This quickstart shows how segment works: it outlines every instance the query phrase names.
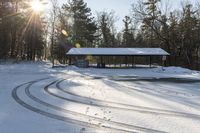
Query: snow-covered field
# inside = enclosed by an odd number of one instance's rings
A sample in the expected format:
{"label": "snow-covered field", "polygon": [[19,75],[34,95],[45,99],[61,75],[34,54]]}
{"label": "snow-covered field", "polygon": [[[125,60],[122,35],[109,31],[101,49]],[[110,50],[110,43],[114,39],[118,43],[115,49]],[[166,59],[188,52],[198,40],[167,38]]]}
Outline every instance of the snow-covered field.
{"label": "snow-covered field", "polygon": [[72,67],[60,68],[52,69],[49,63],[45,62],[35,63],[27,63],[0,65],[0,133],[88,133],[95,132],[104,133],[149,132],[199,133],[200,129],[200,72],[176,67],[159,68],[115,69],[97,69],[93,68],[83,69]]}

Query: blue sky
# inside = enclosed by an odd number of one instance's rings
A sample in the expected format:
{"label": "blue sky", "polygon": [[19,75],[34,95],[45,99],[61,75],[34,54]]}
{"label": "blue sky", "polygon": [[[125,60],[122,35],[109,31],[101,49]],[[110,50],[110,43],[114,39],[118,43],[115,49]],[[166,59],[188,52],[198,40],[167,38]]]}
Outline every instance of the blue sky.
{"label": "blue sky", "polygon": [[[88,5],[88,6],[92,11],[94,15],[96,11],[102,11],[104,10],[109,11],[114,10],[116,14],[115,14],[119,19],[117,23],[116,24],[117,28],[118,26],[120,30],[121,29],[123,25],[122,20],[123,19],[125,15],[129,15],[130,13],[131,8],[131,4],[132,4],[138,0],[84,0]],[[169,2],[173,9],[176,9],[181,7],[181,4],[180,4],[182,0],[169,0]],[[195,3],[196,0],[187,0],[190,2]],[[67,0],[66,0],[58,0],[63,2],[60,3],[67,2]],[[166,0],[161,0],[164,1],[168,1]]]}

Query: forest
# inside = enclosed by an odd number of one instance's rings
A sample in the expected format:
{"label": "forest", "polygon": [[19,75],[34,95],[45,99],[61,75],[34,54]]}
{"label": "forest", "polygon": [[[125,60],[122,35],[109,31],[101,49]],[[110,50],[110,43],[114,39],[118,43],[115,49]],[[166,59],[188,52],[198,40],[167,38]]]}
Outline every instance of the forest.
{"label": "forest", "polygon": [[38,0],[39,3],[44,6],[50,6],[50,8],[45,10],[37,10],[33,8],[33,4],[29,4],[34,0],[0,0],[0,61],[11,59],[18,61],[25,60],[31,61],[42,60],[56,60],[62,63],[66,63],[67,60],[66,53],[72,47],[128,47],[132,48],[151,47],[158,47],[162,48],[171,54],[167,61],[168,65],[185,67],[198,70],[200,69],[200,4],[198,1],[194,4],[184,1],[179,5],[180,9],[171,9],[168,5],[165,0],[138,0],[137,2],[131,3],[127,10],[131,9],[130,13],[123,17],[123,29],[118,29],[115,22],[120,21],[114,11],[99,11],[94,14],[92,13],[91,9],[84,0],[66,0],[64,4],[60,5],[59,0]]}

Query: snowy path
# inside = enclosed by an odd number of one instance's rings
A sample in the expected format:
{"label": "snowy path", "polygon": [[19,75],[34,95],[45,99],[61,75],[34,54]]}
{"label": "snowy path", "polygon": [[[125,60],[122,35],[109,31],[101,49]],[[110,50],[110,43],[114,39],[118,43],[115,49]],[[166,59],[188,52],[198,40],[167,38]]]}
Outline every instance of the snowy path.
{"label": "snowy path", "polygon": [[[56,84],[57,88],[55,89],[58,89],[66,93],[71,96],[74,96],[74,99],[81,99],[79,100],[74,100],[72,101],[77,102],[85,104],[89,104],[95,106],[109,108],[117,109],[120,110],[135,111],[135,112],[159,115],[164,115],[173,117],[174,116],[184,117],[196,119],[200,119],[200,115],[193,114],[181,112],[172,111],[168,110],[166,110],[155,108],[146,107],[142,106],[138,106],[125,103],[118,103],[113,101],[109,101],[97,99],[89,97],[79,95],[61,87],[60,88],[60,84],[64,81],[62,80]],[[53,95],[60,98],[65,99],[64,97],[59,96],[56,94],[50,92],[51,94],[52,95]],[[123,88],[125,88],[124,86]]]}
{"label": "snowy path", "polygon": [[[26,108],[32,111],[51,118],[75,124],[79,124],[83,126],[95,128],[99,129],[103,129],[105,131],[124,132],[135,132],[139,131],[150,132],[162,132],[160,131],[132,125],[129,125],[124,123],[116,122],[108,120],[105,118],[101,118],[93,116],[86,115],[82,113],[80,113],[73,111],[68,110],[56,105],[55,103],[51,104],[42,100],[31,94],[30,90],[30,86],[42,80],[37,80],[28,83],[24,90],[27,96],[32,100],[40,104],[40,106],[39,107],[32,103],[31,104],[25,103],[30,100],[25,99],[23,100],[17,95],[18,89],[25,85],[23,84],[15,88],[12,93],[13,98],[21,105]],[[45,86],[44,89],[49,94],[61,99],[64,99],[66,103],[67,102],[71,102],[79,104],[84,104],[84,106],[92,106],[95,104],[90,103],[82,102],[77,100],[73,100],[73,98],[65,98],[57,95],[48,91],[49,87],[57,82],[57,80],[56,80]],[[66,113],[69,117],[57,115],[58,114],[62,114],[62,113]],[[51,109],[61,112],[61,113],[60,113],[50,112]],[[97,107],[101,107],[103,106],[98,104],[94,105]],[[102,107],[110,107],[113,108],[118,109],[117,107],[105,106]],[[49,109],[42,109],[41,105]],[[24,93],[20,91],[20,94]],[[42,97],[44,96],[40,96],[38,97]],[[35,93],[38,94],[38,93],[39,92]],[[59,103],[58,100],[57,103]]]}
{"label": "snowy path", "polygon": [[[169,99],[165,99],[165,96],[160,97],[158,94],[151,93],[146,89],[141,88],[147,86],[143,86],[142,85],[140,89],[128,86],[126,81],[126,84],[108,80],[91,80],[96,83],[92,86],[88,81],[88,78],[85,79],[80,77],[76,80],[77,77],[60,85],[64,88],[58,87],[58,88],[70,95],[74,96],[73,100],[74,99],[82,98],[81,102],[82,101],[91,101],[91,105],[99,106],[110,109],[112,113],[110,114],[111,120],[118,121],[122,121],[129,124],[138,124],[138,120],[143,127],[148,127],[152,129],[160,129],[159,131],[173,132],[174,131],[178,132],[180,129],[184,132],[191,132],[191,130],[198,132],[200,127],[199,125],[200,119],[200,111],[194,104],[193,109],[185,103],[189,102],[186,99],[184,103],[180,103],[178,98],[174,101]],[[83,83],[80,88],[81,89],[71,87],[72,92],[67,86],[70,86],[70,81],[72,85],[73,84],[78,83]],[[83,92],[88,90],[90,87],[93,91],[95,88],[95,93],[91,92],[90,96],[88,92],[87,93]],[[100,90],[99,92],[97,91],[100,84],[104,91]],[[104,93],[102,97],[100,93]],[[85,83],[87,86],[83,87]],[[160,88],[161,91],[165,89]],[[103,83],[97,83],[99,82],[105,82]],[[118,118],[115,118],[117,114]],[[88,95],[88,97],[83,95]],[[97,93],[97,95],[94,94]]]}
{"label": "snowy path", "polygon": [[[134,70],[80,69],[76,68],[58,69],[51,69],[47,64],[27,64],[23,65],[19,64],[14,67],[8,66],[0,66],[0,72],[2,76],[0,76],[0,103],[2,107],[0,110],[0,127],[1,133],[21,133],[26,132],[49,133],[53,132],[62,133],[67,132],[71,133],[98,132],[112,133],[141,132],[182,132],[184,133],[200,131],[200,73],[187,70],[181,70],[178,74],[170,71],[163,73],[154,69]],[[171,77],[180,78],[184,77],[184,81],[174,82]],[[163,78],[162,81],[158,79]]]}
{"label": "snowy path", "polygon": [[[98,128],[106,130],[107,129],[111,129],[115,131],[121,131],[125,132],[127,130],[122,130],[104,126],[99,126],[96,124],[85,122],[80,120],[80,117],[85,117],[90,118],[90,117],[86,115],[82,115],[81,113],[78,113],[64,109],[60,107],[53,105],[43,101],[38,98],[37,98],[31,94],[29,90],[31,86],[34,82],[38,82],[37,81],[33,81],[32,83],[31,81],[25,89],[25,92],[27,96],[36,102],[40,104],[49,108],[51,108],[71,115],[74,117],[77,116],[75,117],[79,116],[79,118],[75,119],[69,118],[71,117],[66,117],[54,114],[56,113],[50,113],[48,108],[43,110],[41,108],[43,107],[33,107],[37,105],[31,105],[26,103],[27,100],[21,100],[17,94],[18,88],[19,90],[21,86],[16,87],[13,91],[12,94],[13,98],[21,105],[26,108],[32,111],[51,118],[67,122],[69,123],[78,124],[89,127]],[[57,81],[55,81],[44,87],[46,88],[51,85],[55,83]],[[24,85],[23,83],[22,86]],[[43,111],[45,110],[46,110],[47,111]],[[94,117],[93,119],[95,119]]]}

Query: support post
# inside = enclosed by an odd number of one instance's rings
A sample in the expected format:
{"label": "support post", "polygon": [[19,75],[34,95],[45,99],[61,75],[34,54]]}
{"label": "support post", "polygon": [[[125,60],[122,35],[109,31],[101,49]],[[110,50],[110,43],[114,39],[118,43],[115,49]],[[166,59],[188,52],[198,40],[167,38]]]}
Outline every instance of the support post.
{"label": "support post", "polygon": [[131,63],[132,65],[131,60],[131,56],[129,56],[129,62],[128,60],[129,65],[128,63],[129,67],[131,67]]}
{"label": "support post", "polygon": [[152,57],[150,55],[150,69],[152,66]]}
{"label": "support post", "polygon": [[119,58],[120,62],[120,69],[122,65],[121,64],[121,60],[123,63],[123,61],[122,57]]}
{"label": "support post", "polygon": [[108,57],[108,62],[109,68],[111,66],[110,57],[109,55]]}
{"label": "support post", "polygon": [[125,60],[126,68],[128,64],[127,61],[127,56],[125,56]]}
{"label": "support post", "polygon": [[69,56],[69,65],[72,65],[71,60],[71,56]]}
{"label": "support post", "polygon": [[132,69],[134,65],[134,56],[132,56]]}
{"label": "support post", "polygon": [[100,60],[101,63],[100,64],[100,67],[103,67],[103,57],[101,55]]}
{"label": "support post", "polygon": [[115,65],[116,68],[116,59],[115,55],[113,60]]}

